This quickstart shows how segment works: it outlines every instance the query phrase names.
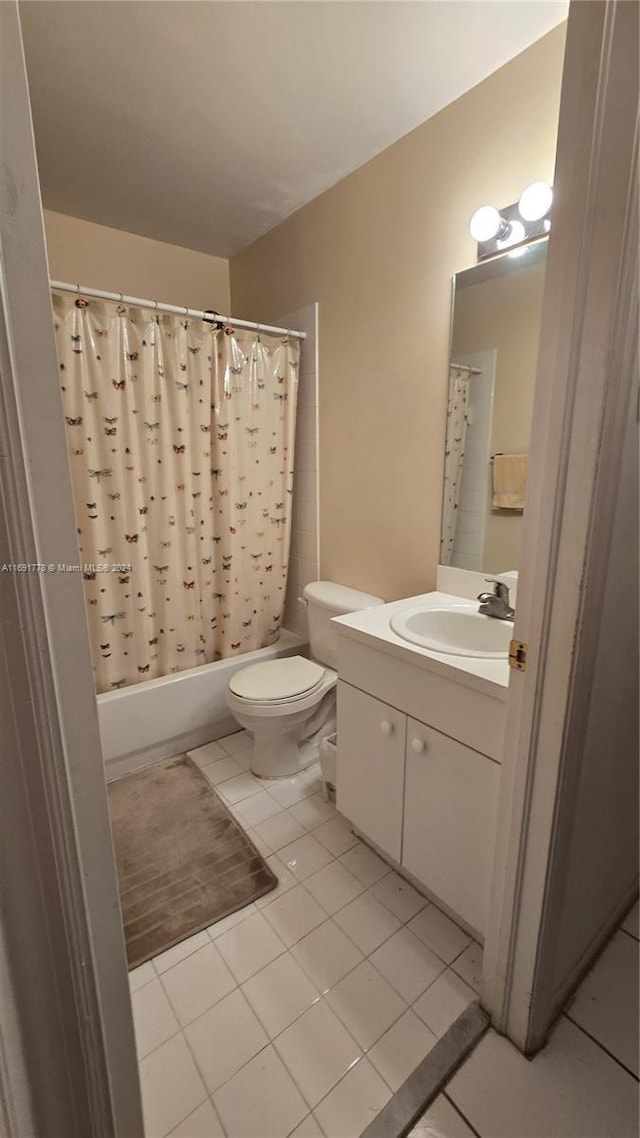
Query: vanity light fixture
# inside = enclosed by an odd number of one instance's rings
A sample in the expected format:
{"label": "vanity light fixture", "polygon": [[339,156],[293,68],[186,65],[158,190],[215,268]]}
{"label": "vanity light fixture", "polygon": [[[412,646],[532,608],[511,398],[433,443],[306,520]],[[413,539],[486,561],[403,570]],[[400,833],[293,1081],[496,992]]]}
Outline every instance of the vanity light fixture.
{"label": "vanity light fixture", "polygon": [[508,232],[504,238],[497,237],[497,244],[499,249],[504,249],[521,244],[524,240],[526,236],[525,228],[522,222],[514,219],[508,226]]}
{"label": "vanity light fixture", "polygon": [[470,230],[471,234],[477,242],[485,242],[500,236],[502,231],[506,234],[509,227],[495,207],[487,205],[479,208],[473,215],[470,222]]}
{"label": "vanity light fixture", "polygon": [[518,202],[498,210],[492,205],[484,205],[475,211],[470,222],[470,232],[478,244],[477,260],[482,261],[504,251],[519,247],[548,234],[551,226],[549,215],[553,197],[552,189],[546,183],[538,182],[530,185],[523,191]]}
{"label": "vanity light fixture", "polygon": [[550,210],[553,198],[553,192],[550,186],[542,182],[537,182],[528,186],[521,194],[518,205],[519,214],[523,220],[531,222],[541,220],[546,217]]}

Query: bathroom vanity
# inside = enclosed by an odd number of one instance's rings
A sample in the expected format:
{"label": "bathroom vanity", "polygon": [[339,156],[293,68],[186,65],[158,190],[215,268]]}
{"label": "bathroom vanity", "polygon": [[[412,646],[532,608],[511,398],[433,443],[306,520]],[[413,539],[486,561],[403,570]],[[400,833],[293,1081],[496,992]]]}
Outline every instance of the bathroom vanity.
{"label": "bathroom vanity", "polygon": [[390,622],[410,606],[428,609],[448,609],[473,621],[479,609],[476,603],[436,591],[432,593],[338,618],[338,767],[337,806],[358,832],[479,938],[484,938],[491,881],[509,669],[506,654],[495,659],[430,651],[395,634]]}

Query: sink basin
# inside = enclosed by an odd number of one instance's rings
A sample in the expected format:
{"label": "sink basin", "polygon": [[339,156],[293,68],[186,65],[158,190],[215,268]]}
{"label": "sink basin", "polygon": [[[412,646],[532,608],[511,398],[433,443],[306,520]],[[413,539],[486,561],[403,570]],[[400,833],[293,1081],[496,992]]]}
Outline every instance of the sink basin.
{"label": "sink basin", "polygon": [[428,650],[454,655],[492,659],[507,659],[510,641],[513,634],[513,622],[496,619],[470,609],[427,608],[421,605],[397,611],[390,619],[390,627],[400,637]]}

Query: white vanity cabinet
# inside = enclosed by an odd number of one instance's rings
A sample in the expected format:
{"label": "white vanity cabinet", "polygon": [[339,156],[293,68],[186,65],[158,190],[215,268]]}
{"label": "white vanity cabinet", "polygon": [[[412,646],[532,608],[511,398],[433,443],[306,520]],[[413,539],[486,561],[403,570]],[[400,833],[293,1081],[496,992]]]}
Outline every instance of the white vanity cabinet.
{"label": "white vanity cabinet", "polygon": [[482,936],[486,923],[495,835],[500,766],[497,762],[344,681],[338,681],[338,720],[339,746],[337,792],[337,806],[360,833],[404,869],[472,929]]}
{"label": "white vanity cabinet", "polygon": [[339,747],[348,757],[348,761],[341,765],[338,783],[338,806],[348,819],[382,851],[399,863],[401,859],[404,798],[406,715],[346,683],[338,682],[338,717],[340,737]]}
{"label": "white vanity cabinet", "polygon": [[337,806],[358,832],[395,863],[480,938],[485,935],[494,851],[508,675],[508,663],[485,676],[464,672],[464,664],[453,666],[384,639],[388,625],[384,610],[392,605],[338,619],[338,741]]}
{"label": "white vanity cabinet", "polygon": [[401,865],[477,932],[483,933],[486,925],[495,837],[500,768],[498,763],[416,720],[408,719],[404,789],[404,817]]}

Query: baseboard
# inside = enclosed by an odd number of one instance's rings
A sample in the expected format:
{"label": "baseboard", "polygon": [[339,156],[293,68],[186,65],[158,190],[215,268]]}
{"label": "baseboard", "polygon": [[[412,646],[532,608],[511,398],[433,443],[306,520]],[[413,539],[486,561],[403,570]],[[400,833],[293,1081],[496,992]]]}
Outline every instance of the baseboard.
{"label": "baseboard", "polygon": [[370,848],[393,870],[402,877],[428,901],[432,903],[483,947],[485,942],[484,934],[472,926],[428,888],[417,878],[368,837],[359,831],[357,827],[350,823],[353,832],[362,843]]}
{"label": "baseboard", "polygon": [[554,1002],[554,1019],[549,1029],[551,1032],[556,1020],[583,980],[595,963],[597,958],[620,925],[622,921],[637,899],[639,888],[639,881],[637,877],[622,899],[602,925],[560,986]]}

